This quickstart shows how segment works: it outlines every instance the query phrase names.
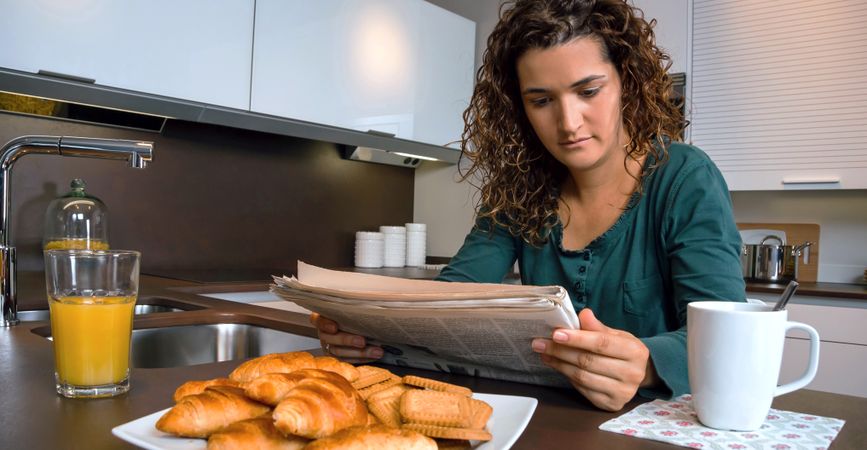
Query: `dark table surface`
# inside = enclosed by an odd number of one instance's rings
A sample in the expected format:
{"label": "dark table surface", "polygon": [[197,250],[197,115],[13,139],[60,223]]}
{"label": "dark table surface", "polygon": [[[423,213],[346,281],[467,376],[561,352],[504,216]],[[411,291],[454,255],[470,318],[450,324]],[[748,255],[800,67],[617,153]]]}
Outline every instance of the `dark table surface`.
{"label": "dark table surface", "polygon": [[[232,361],[175,368],[133,369],[131,373],[131,391],[125,395],[108,399],[87,400],[62,398],[54,392],[52,343],[32,331],[46,327],[47,322],[33,322],[0,330],[0,438],[0,449],[114,449],[135,448],[110,434],[112,428],[171,406],[171,395],[176,387],[187,380],[225,377],[240,361]],[[534,397],[540,404],[513,449],[577,448],[596,449],[660,449],[677,447],[599,430],[599,425],[648,400],[636,399],[618,414],[597,410],[576,393],[566,390],[395,367],[388,367],[398,374],[413,373],[466,386],[476,392]],[[295,313],[199,297],[195,293],[258,290],[266,287],[267,283],[215,285],[199,285],[151,277],[143,277],[142,298],[163,298],[204,308],[193,311],[157,314],[136,319],[136,328],[197,323],[234,322],[265,326],[307,336],[314,335],[306,317]],[[807,390],[801,390],[775,399],[773,408],[845,419],[846,423],[830,449],[867,449],[867,399]],[[22,289],[24,296],[42,295],[37,279],[23,278],[22,282],[38,283]]]}

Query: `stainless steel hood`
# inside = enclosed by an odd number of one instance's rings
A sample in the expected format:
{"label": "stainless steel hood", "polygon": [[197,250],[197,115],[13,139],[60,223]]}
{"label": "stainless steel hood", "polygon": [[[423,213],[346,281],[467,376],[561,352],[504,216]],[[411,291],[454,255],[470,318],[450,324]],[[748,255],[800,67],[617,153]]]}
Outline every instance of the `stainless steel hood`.
{"label": "stainless steel hood", "polygon": [[[85,80],[77,80],[0,68],[0,91],[74,103],[188,121],[270,133],[328,142],[346,146],[368,148],[391,154],[407,154],[422,159],[431,159],[453,164],[459,162],[460,150],[388,136],[375,132],[365,132],[214,105],[94,84]],[[394,164],[413,168],[417,164]]]}

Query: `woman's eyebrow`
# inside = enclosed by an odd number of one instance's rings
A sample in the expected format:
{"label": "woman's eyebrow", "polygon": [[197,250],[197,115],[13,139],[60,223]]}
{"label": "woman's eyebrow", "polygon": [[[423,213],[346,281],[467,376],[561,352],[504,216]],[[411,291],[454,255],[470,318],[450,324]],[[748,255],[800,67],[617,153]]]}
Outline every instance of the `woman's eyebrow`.
{"label": "woman's eyebrow", "polygon": [[[602,74],[596,74],[594,75],[590,75],[579,80],[571,84],[569,88],[574,88],[585,85],[593,81],[607,77]],[[528,87],[522,91],[522,95],[544,93],[548,92],[548,89],[535,87]]]}

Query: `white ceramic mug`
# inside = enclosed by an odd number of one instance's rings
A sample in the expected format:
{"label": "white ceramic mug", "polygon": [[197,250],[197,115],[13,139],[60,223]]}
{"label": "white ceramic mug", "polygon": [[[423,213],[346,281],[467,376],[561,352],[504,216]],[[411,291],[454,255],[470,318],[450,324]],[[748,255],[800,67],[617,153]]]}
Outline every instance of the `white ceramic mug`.
{"label": "white ceramic mug", "polygon": [[[760,428],[766,417],[774,397],[802,388],[812,381],[817,371],[819,355],[819,336],[814,328],[803,323],[787,321],[787,310],[772,311],[772,307],[761,302],[696,301],[689,304],[687,314],[688,336],[688,368],[694,408],[700,422],[711,428],[726,430],[748,431]],[[810,358],[808,368],[798,380],[777,387],[786,332],[795,328],[804,330],[810,334]]]}

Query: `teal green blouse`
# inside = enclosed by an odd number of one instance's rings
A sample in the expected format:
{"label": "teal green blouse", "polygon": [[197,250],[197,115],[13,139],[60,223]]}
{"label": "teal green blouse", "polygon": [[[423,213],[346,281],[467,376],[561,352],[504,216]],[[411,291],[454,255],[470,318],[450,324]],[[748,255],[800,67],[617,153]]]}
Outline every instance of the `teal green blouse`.
{"label": "teal green blouse", "polygon": [[700,300],[745,301],[745,288],[740,261],[741,240],[734,219],[728,190],[722,175],[707,155],[696,147],[673,142],[668,148],[669,160],[646,179],[644,195],[634,195],[631,208],[626,209],[613,226],[580,251],[567,250],[562,247],[562,223],[553,227],[547,243],[540,247],[533,247],[501,227],[495,227],[491,233],[486,223],[478,221],[457,253],[437,279],[452,281],[501,282],[517,260],[522,283],[529,285],[560,285],[567,289],[576,312],[588,307],[607,326],[627,331],[640,338],[649,349],[655,368],[666,387],[656,390],[639,390],[640,395],[650,397],[674,397],[689,392],[686,343],[686,311],[688,302]]}

